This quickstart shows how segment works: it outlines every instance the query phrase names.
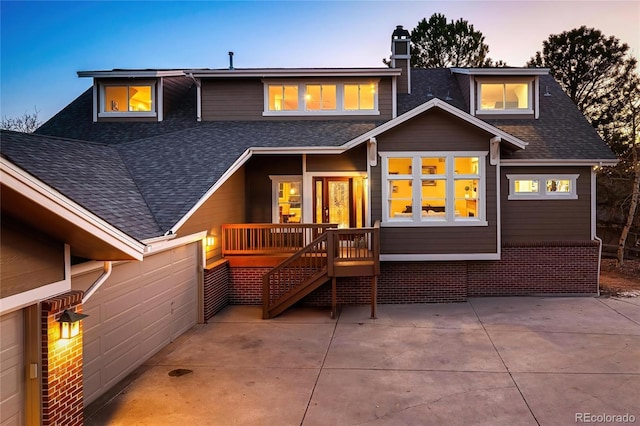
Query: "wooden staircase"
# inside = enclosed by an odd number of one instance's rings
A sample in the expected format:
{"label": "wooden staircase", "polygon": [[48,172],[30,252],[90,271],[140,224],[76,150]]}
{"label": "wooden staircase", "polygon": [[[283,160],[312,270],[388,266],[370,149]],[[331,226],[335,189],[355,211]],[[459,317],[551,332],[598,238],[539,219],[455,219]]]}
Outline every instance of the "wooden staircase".
{"label": "wooden staircase", "polygon": [[372,228],[328,229],[306,246],[276,266],[263,276],[263,319],[275,317],[322,285],[332,280],[332,317],[336,314],[336,278],[350,276],[372,276],[372,317],[375,317],[375,306],[377,279],[379,272],[379,221]]}

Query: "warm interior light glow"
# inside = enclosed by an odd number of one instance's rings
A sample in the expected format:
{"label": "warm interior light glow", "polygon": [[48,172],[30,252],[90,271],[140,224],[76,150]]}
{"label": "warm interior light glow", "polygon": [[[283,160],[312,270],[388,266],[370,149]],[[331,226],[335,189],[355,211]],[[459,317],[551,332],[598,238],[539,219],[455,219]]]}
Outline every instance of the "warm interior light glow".
{"label": "warm interior light glow", "polygon": [[215,237],[213,236],[207,236],[206,241],[206,245],[210,247],[214,245],[215,243]]}

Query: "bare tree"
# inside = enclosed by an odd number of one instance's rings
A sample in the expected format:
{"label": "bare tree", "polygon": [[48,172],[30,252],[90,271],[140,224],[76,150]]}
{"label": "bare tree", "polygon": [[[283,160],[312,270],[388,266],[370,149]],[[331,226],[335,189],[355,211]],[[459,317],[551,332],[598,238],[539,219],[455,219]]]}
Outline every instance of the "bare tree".
{"label": "bare tree", "polygon": [[5,130],[9,130],[26,133],[32,133],[43,123],[39,118],[39,112],[34,106],[34,112],[32,113],[25,112],[22,116],[16,117],[8,117],[4,116],[0,121],[0,128]]}

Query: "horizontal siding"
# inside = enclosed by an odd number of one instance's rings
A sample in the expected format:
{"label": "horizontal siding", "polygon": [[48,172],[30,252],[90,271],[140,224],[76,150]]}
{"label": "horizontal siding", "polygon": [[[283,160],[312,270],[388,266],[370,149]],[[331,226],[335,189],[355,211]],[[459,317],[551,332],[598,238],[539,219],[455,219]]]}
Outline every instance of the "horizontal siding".
{"label": "horizontal siding", "polygon": [[302,175],[302,155],[275,156],[266,156],[254,156],[246,163],[246,217],[248,222],[253,223],[272,223],[272,182],[269,175]]}
{"label": "horizontal siding", "polygon": [[178,231],[182,235],[187,235],[206,230],[209,234],[215,236],[215,245],[207,250],[207,259],[212,259],[221,257],[221,225],[225,223],[240,223],[245,221],[244,213],[245,207],[244,188],[245,184],[244,169],[241,169],[232,175],[185,223]]}
{"label": "horizontal siding", "polygon": [[391,151],[448,151],[489,150],[489,141],[492,135],[460,119],[440,110],[431,109],[405,123],[377,136],[378,152]]}
{"label": "horizontal siding", "polygon": [[[202,81],[202,121],[235,121],[244,120],[248,121],[263,120],[340,120],[360,120],[364,119],[387,120],[392,118],[392,84],[390,78],[381,79],[379,85],[379,109],[380,115],[372,116],[353,115],[293,116],[274,116],[264,117],[264,86],[261,79],[253,78],[244,79],[206,79]],[[367,78],[345,79],[308,78],[303,80],[286,79],[285,82],[298,81],[311,83],[318,82],[334,82],[363,81]]]}
{"label": "horizontal siding", "polygon": [[[490,165],[488,155],[485,163],[486,175],[486,218],[489,226],[468,227],[445,226],[441,227],[382,227],[381,232],[381,254],[453,254],[476,253],[496,253],[498,249],[497,232],[498,220],[496,182],[497,176],[497,168]],[[442,111],[431,110],[377,137],[379,151],[488,151],[490,137],[488,133]],[[382,218],[382,195],[380,190],[371,190],[372,222]],[[377,166],[371,168],[370,180],[371,188],[381,188],[381,161]]]}
{"label": "horizontal siding", "polygon": [[362,144],[340,155],[307,155],[306,160],[307,172],[325,172],[348,171],[366,171],[367,169],[366,160],[367,156],[365,144]]}
{"label": "horizontal siding", "polygon": [[[166,118],[166,114],[173,109],[175,109],[181,99],[189,89],[193,83],[191,80],[185,77],[165,77],[163,80],[163,112]],[[195,103],[195,97],[190,101]]]}
{"label": "horizontal siding", "polygon": [[[502,212],[502,237],[504,243],[514,243],[536,241],[578,241],[591,239],[591,171],[589,167],[503,167],[501,172],[502,186],[501,194]],[[509,187],[506,174],[579,174],[577,185],[578,200],[508,200]]]}
{"label": "horizontal siding", "polygon": [[2,298],[14,295],[46,285],[64,280],[64,245],[59,242],[53,241],[35,231],[8,217],[3,215],[1,225],[0,251],[2,255],[0,259],[0,297]]}

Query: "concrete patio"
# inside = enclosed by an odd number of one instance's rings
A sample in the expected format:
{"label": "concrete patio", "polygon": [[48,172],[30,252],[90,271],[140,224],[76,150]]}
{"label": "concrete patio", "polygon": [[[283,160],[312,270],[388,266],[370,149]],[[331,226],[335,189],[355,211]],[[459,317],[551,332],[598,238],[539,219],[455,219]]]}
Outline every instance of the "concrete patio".
{"label": "concrete patio", "polygon": [[262,320],[260,307],[229,306],[206,324],[196,326],[152,358],[110,393],[86,408],[86,425],[425,425],[474,424],[497,425],[567,425],[586,420],[623,419],[603,416],[632,416],[640,424],[640,299],[519,297],[513,298],[479,298],[456,304],[379,305],[377,320],[369,320],[369,306],[345,306],[336,321],[329,318],[329,309],[293,308],[274,320]]}

